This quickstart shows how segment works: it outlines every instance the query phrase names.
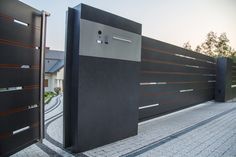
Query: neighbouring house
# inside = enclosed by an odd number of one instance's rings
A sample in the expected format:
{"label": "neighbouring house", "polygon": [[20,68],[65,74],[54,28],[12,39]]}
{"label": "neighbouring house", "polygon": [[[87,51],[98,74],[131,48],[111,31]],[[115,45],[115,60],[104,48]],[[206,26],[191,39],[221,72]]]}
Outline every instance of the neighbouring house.
{"label": "neighbouring house", "polygon": [[64,52],[62,51],[55,50],[51,50],[48,48],[47,47],[45,54],[45,91],[54,91],[55,86],[56,87],[60,87],[61,89],[61,91],[63,91],[64,73]]}

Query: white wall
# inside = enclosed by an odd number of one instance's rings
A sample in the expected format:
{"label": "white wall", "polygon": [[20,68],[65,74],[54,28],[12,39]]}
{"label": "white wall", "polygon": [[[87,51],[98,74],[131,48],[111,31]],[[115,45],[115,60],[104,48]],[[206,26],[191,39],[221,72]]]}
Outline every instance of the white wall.
{"label": "white wall", "polygon": [[45,87],[45,91],[47,92],[48,91],[53,91],[53,79],[51,74],[45,74],[45,80],[48,80],[48,87]]}
{"label": "white wall", "polygon": [[55,81],[56,79],[56,87],[60,87],[61,89],[61,91],[63,91],[63,87],[64,77],[64,68],[60,69],[56,74]]}

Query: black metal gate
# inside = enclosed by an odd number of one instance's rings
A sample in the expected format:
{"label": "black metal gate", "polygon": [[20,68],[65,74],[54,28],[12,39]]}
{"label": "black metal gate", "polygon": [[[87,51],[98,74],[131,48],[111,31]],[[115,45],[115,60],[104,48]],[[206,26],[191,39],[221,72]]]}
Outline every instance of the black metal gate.
{"label": "black metal gate", "polygon": [[141,121],[159,116],[168,113],[188,107],[204,102],[214,99],[214,95],[216,78],[216,63],[214,58],[197,53],[172,45],[156,40],[146,37],[142,37],[142,45],[141,76],[141,80],[140,84],[141,92],[141,101],[139,109],[139,120]]}
{"label": "black metal gate", "polygon": [[0,3],[0,156],[6,156],[22,149],[39,140],[40,136],[40,76],[41,65],[40,62],[40,44],[42,44],[41,39],[41,24],[42,16],[41,12],[23,3],[16,0],[1,0]]}

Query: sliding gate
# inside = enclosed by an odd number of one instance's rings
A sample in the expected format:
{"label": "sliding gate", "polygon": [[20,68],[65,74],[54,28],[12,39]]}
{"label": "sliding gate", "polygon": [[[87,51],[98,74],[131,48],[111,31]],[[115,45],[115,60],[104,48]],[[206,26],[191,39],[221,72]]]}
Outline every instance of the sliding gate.
{"label": "sliding gate", "polygon": [[40,47],[42,47],[41,37],[42,13],[39,11],[16,0],[1,0],[0,3],[0,156],[7,156],[14,153],[39,140],[43,135],[40,136],[40,110],[40,81],[42,81],[40,73],[41,68],[40,59]]}
{"label": "sliding gate", "polygon": [[194,52],[172,45],[146,37],[142,37],[141,78],[140,86],[141,90],[141,100],[139,110],[139,120],[142,121],[148,119],[167,113],[171,112],[194,105],[214,99],[214,95],[216,78],[216,62],[214,58],[198,53]]}

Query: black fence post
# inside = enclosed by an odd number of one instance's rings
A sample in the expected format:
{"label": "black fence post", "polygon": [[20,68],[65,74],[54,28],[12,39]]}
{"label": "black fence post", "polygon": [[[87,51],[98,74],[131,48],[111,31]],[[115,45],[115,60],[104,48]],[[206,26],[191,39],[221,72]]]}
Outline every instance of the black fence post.
{"label": "black fence post", "polygon": [[217,59],[216,72],[216,81],[215,96],[215,100],[220,102],[224,102],[231,99],[232,98],[231,94],[232,78],[232,63],[233,63],[232,59],[223,57]]}
{"label": "black fence post", "polygon": [[139,88],[139,79],[141,56],[141,24],[135,22],[101,10],[82,4],[77,6],[68,10],[67,27],[67,36],[65,76],[64,101],[64,147],[69,148],[74,152],[82,152],[119,140],[136,135],[138,130],[138,108],[140,95]]}

